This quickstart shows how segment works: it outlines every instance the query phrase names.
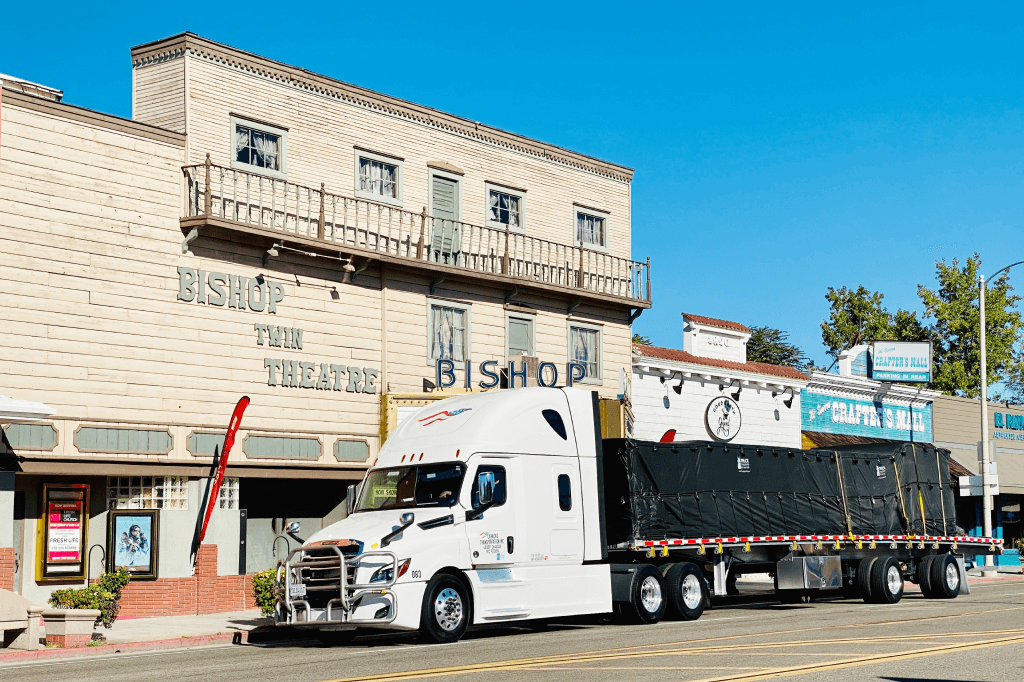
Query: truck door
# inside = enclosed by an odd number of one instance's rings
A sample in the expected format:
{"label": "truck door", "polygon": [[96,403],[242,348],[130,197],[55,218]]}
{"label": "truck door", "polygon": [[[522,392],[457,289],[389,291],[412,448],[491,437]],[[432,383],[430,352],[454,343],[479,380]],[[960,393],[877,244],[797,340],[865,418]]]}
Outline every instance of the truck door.
{"label": "truck door", "polygon": [[577,467],[569,464],[556,463],[551,466],[552,481],[555,494],[554,505],[551,511],[553,520],[550,543],[551,560],[559,561],[582,562],[584,549],[583,532],[582,498],[579,471]]}
{"label": "truck door", "polygon": [[512,565],[521,553],[516,545],[517,526],[516,521],[516,505],[510,495],[515,495],[514,489],[517,483],[518,465],[517,458],[474,457],[477,466],[473,469],[469,483],[470,501],[467,507],[475,509],[479,507],[478,473],[491,471],[494,475],[494,504],[484,513],[482,518],[471,521],[465,525],[470,547],[471,562],[475,568],[500,567]]}

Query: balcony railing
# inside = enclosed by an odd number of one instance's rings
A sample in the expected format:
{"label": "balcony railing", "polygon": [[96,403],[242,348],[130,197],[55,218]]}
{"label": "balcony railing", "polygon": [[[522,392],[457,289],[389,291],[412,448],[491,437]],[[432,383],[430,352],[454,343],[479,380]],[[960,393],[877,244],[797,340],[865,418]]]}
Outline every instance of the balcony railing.
{"label": "balcony railing", "polygon": [[650,302],[649,258],[645,264],[576,245],[567,245],[529,236],[513,230],[485,227],[464,222],[432,217],[377,202],[326,192],[323,185],[318,189],[208,163],[183,167],[188,195],[186,218],[211,217],[280,232],[283,238],[293,235],[352,253],[386,254],[394,259],[427,263],[483,276],[503,276],[527,284],[547,285],[637,301],[641,308]]}

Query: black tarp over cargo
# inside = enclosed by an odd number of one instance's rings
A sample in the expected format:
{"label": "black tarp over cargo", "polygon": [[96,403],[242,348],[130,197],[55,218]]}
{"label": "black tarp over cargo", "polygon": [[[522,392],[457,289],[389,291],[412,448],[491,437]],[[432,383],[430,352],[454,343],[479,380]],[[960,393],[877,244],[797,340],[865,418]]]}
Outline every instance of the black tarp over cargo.
{"label": "black tarp over cargo", "polygon": [[890,535],[915,534],[952,535],[956,533],[952,492],[949,485],[948,451],[910,443],[842,447],[835,450],[795,450],[705,442],[658,443],[615,439],[604,440],[604,478],[608,542],[613,545],[638,540],[820,534]]}

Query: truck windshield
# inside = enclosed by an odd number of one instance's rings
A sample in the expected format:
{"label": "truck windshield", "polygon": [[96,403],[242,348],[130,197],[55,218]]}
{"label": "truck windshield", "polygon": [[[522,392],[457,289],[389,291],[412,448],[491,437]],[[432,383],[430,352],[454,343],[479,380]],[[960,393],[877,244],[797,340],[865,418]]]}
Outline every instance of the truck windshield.
{"label": "truck windshield", "polygon": [[370,472],[365,482],[355,512],[418,507],[450,507],[456,503],[464,474],[464,465],[459,463],[401,467],[375,470]]}

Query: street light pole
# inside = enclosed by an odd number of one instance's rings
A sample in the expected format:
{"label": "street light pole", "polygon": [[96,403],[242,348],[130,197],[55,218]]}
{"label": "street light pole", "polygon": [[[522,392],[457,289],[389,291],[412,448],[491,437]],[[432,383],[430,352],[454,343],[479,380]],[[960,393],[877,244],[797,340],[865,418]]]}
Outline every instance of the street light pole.
{"label": "street light pole", "polygon": [[[989,493],[990,465],[987,412],[987,389],[986,322],[985,309],[986,287],[984,275],[979,275],[980,338],[980,375],[981,419],[982,479],[983,537],[992,537],[992,518],[993,499]],[[993,566],[993,558],[991,554],[985,554],[985,567]]]}
{"label": "street light pole", "polygon": [[[983,537],[992,537],[992,523],[993,497],[989,494],[990,486],[991,455],[988,434],[987,405],[988,393],[986,345],[986,325],[985,306],[987,289],[985,277],[979,274],[980,345],[980,372],[982,475],[983,519]],[[1024,261],[1019,261],[998,270],[988,280],[993,281],[1002,273],[1018,265],[1024,264]],[[992,555],[985,555],[985,566],[990,567],[994,565]],[[995,569],[983,570],[983,573],[992,573]]]}

